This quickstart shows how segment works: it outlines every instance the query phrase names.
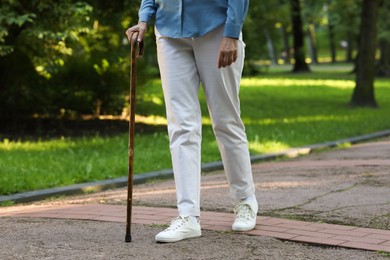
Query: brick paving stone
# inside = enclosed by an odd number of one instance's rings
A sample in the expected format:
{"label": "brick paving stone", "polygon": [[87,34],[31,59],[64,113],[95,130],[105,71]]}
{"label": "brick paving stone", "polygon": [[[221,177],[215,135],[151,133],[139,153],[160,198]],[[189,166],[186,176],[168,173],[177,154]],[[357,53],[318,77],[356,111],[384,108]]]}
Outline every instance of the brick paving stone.
{"label": "brick paving stone", "polygon": [[278,227],[280,226],[272,226],[260,225],[256,225],[256,230],[272,231],[275,232],[284,232],[288,230],[289,229]]}
{"label": "brick paving stone", "polygon": [[201,225],[205,224],[210,226],[214,225],[219,226],[230,227],[232,225],[232,221],[222,221],[210,219],[206,219],[206,220],[201,219]]}
{"label": "brick paving stone", "polygon": [[158,220],[145,220],[140,219],[132,221],[132,223],[137,224],[154,225],[169,225],[170,222]]}
{"label": "brick paving stone", "polygon": [[[73,219],[81,219],[83,220],[94,219],[98,216],[95,215],[79,214],[70,213],[72,214],[66,214],[66,218]],[[41,216],[48,218],[62,218],[64,217],[60,214],[46,214]],[[112,216],[106,216],[109,217],[114,217]]]}
{"label": "brick paving stone", "polygon": [[360,249],[376,251],[379,251],[390,252],[390,246],[382,245],[370,244],[358,242],[346,242],[340,245],[340,246],[349,248]]}
{"label": "brick paving stone", "polygon": [[157,220],[166,219],[161,217],[163,216],[157,215],[143,215],[142,218],[146,220],[152,220],[150,221]]}
{"label": "brick paving stone", "polygon": [[336,239],[348,241],[355,242],[359,242],[371,244],[380,244],[386,241],[387,240],[375,239],[365,237],[361,237],[347,236],[336,236],[331,239]]}
{"label": "brick paving stone", "polygon": [[387,241],[381,244],[381,245],[390,246],[390,240],[388,241]]}
{"label": "brick paving stone", "polygon": [[257,229],[245,232],[245,234],[252,235],[265,236],[272,237],[280,239],[288,240],[292,239],[292,238],[297,236],[298,235],[284,233],[282,232],[276,232],[261,230],[255,230]]}
{"label": "brick paving stone", "polygon": [[355,232],[355,230],[349,231],[351,230],[345,230],[327,229],[322,229],[318,231],[318,232],[330,234],[339,235],[346,235],[350,236],[363,237],[368,235],[371,234],[366,231],[365,233],[361,232]]}
{"label": "brick paving stone", "polygon": [[235,216],[231,213],[226,213],[210,212],[201,212],[201,216],[199,216],[203,219],[206,218],[215,218],[224,219],[228,218],[229,219],[233,219],[234,217]]}
{"label": "brick paving stone", "polygon": [[381,239],[390,241],[390,234],[385,235],[381,234],[379,234],[373,233],[375,234],[371,234],[366,237],[368,238]]}
{"label": "brick paving stone", "polygon": [[315,227],[326,228],[326,229],[343,230],[354,230],[359,229],[353,226],[346,226],[333,224],[319,223],[313,223],[307,226]]}
{"label": "brick paving stone", "polygon": [[[319,227],[314,227],[307,225],[305,226],[299,226],[299,228],[300,230],[313,231],[313,232],[318,231],[324,229]],[[282,224],[284,223],[276,225],[274,226],[287,229],[293,229],[297,228],[297,227],[290,224]]]}
{"label": "brick paving stone", "polygon": [[[264,216],[258,216],[256,228],[250,231],[237,233],[242,234],[272,237],[285,240],[317,244],[369,250],[378,250],[390,252],[390,230],[383,230],[330,224],[314,223],[276,218]],[[64,218],[102,221],[121,222],[125,223],[126,211],[126,206],[120,205],[109,205],[99,204],[95,205],[75,204],[67,205],[39,206],[17,206],[5,208],[0,208],[0,217],[9,217],[11,216],[45,218]],[[132,223],[136,224],[157,225],[167,225],[177,214],[177,210],[172,208],[164,208],[132,207]],[[207,230],[213,230],[227,232],[232,232],[231,225],[234,219],[234,213],[208,212],[202,212],[202,229]]]}
{"label": "brick paving stone", "polygon": [[294,229],[288,230],[284,232],[289,233],[304,236],[316,238],[325,238],[325,239],[334,237],[335,236],[331,234],[327,234],[318,232],[314,232],[303,230],[298,229],[300,227],[297,227],[297,229]]}
{"label": "brick paving stone", "polygon": [[257,222],[255,222],[259,224],[262,223],[264,221],[271,219],[271,217],[259,216],[257,216]]}
{"label": "brick paving stone", "polygon": [[220,226],[230,226],[231,224],[231,222],[224,222],[216,220],[203,220],[203,219],[200,221],[202,226],[204,224],[211,226],[213,225]]}
{"label": "brick paving stone", "polygon": [[328,245],[337,246],[342,244],[346,242],[345,240],[334,239],[324,238],[315,237],[307,236],[297,236],[289,239],[290,240],[299,242],[303,242],[317,244]]}
{"label": "brick paving stone", "polygon": [[389,230],[376,229],[362,228],[357,228],[353,231],[360,232],[369,233],[380,234],[389,235]]}
{"label": "brick paving stone", "polygon": [[172,212],[163,212],[159,214],[160,216],[164,217],[164,216],[172,218],[177,217],[177,214],[176,214]]}
{"label": "brick paving stone", "polygon": [[98,221],[113,222],[125,222],[125,218],[123,217],[107,216],[95,216],[91,219],[94,220]]}
{"label": "brick paving stone", "polygon": [[[215,225],[209,225],[207,228],[207,230],[220,231],[231,231],[231,226],[227,226]],[[205,229],[204,227],[203,229]]]}
{"label": "brick paving stone", "polygon": [[267,220],[261,222],[261,224],[268,225],[274,225],[281,224],[283,223],[283,219],[271,218]]}
{"label": "brick paving stone", "polygon": [[308,226],[312,223],[309,222],[299,221],[284,219],[282,219],[282,224],[289,225],[294,226],[292,227],[303,226]]}

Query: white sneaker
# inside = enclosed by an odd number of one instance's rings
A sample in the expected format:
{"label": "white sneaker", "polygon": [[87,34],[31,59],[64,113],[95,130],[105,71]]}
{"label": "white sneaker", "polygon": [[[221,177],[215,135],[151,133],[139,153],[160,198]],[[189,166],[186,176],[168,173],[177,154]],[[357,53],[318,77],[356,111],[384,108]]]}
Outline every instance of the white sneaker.
{"label": "white sneaker", "polygon": [[254,229],[256,225],[256,220],[258,208],[258,205],[256,200],[250,202],[246,201],[241,201],[234,209],[234,211],[236,215],[235,220],[231,228],[235,231],[248,231]]}
{"label": "white sneaker", "polygon": [[161,232],[156,235],[155,240],[158,242],[175,242],[190,238],[201,237],[201,228],[199,223],[195,217],[189,216],[179,216],[173,220],[168,228]]}

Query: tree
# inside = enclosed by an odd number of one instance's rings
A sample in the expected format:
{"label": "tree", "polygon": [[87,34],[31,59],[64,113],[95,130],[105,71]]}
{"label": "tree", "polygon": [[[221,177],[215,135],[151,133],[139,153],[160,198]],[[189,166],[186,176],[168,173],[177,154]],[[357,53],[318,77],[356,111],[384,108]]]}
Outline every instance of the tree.
{"label": "tree", "polygon": [[377,67],[377,76],[384,77],[390,77],[390,41],[387,39],[381,39],[380,42],[380,58]]}
{"label": "tree", "polygon": [[287,64],[290,64],[291,62],[291,49],[289,40],[290,32],[288,32],[285,24],[283,23],[279,23],[280,32],[281,36],[282,46],[283,46],[282,51],[282,57],[283,61]]}
{"label": "tree", "polygon": [[50,94],[55,94],[47,84],[49,78],[57,72],[63,65],[63,58],[72,54],[72,49],[69,48],[69,42],[77,41],[81,35],[90,33],[88,15],[92,11],[91,6],[81,2],[73,3],[69,0],[51,1],[9,1],[2,1],[0,8],[1,33],[0,44],[0,75],[2,79],[0,85],[1,113],[6,115],[13,114],[27,114],[37,112],[44,112],[52,106]]}
{"label": "tree", "polygon": [[361,6],[362,0],[326,0],[327,4],[328,19],[329,37],[333,39],[330,46],[334,45],[331,50],[332,56],[336,60],[336,36],[341,37],[340,40],[342,40],[343,46],[346,50],[345,54],[346,54],[345,58],[347,62],[353,62],[355,58],[354,53],[357,47],[359,40],[359,26],[361,18]]}
{"label": "tree", "polygon": [[306,26],[309,40],[309,49],[312,62],[318,64],[318,49],[319,47],[317,39],[317,29],[323,24],[326,19],[326,13],[324,13],[325,8],[328,0],[305,0],[302,12],[304,19],[308,25]]}
{"label": "tree", "polygon": [[301,72],[308,72],[311,70],[305,60],[304,37],[303,24],[301,16],[301,9],[300,0],[291,0],[290,5],[291,3],[291,12],[293,29],[294,43],[293,45],[294,49],[294,56],[295,62],[293,70],[294,73]]}
{"label": "tree", "polygon": [[11,53],[14,49],[12,45],[6,43],[6,40],[9,35],[9,31],[13,28],[19,29],[29,23],[31,23],[35,20],[36,16],[34,13],[28,13],[26,12],[22,14],[17,12],[15,7],[19,6],[19,3],[11,1],[3,2],[0,11],[0,57]]}
{"label": "tree", "polygon": [[335,39],[335,23],[333,17],[333,8],[332,1],[328,1],[328,3],[326,4],[328,12],[328,25],[329,39],[329,43],[331,58],[331,62],[334,63],[336,62],[337,52],[336,44]]}
{"label": "tree", "polygon": [[388,14],[390,11],[390,1],[384,1],[382,7],[380,11],[379,22],[379,38],[380,58],[377,67],[377,75],[383,77],[390,77],[390,21],[388,18]]}
{"label": "tree", "polygon": [[[1,0],[0,13],[0,94],[0,115],[30,115],[35,113],[56,116],[65,112],[72,115],[91,114],[121,113],[126,103],[126,95],[128,91],[129,52],[128,43],[124,32],[127,27],[137,22],[137,13],[140,1],[129,0],[121,1],[89,0],[22,0],[18,1],[10,0]],[[154,47],[146,47],[151,50],[147,52],[143,60],[156,60],[152,56]],[[142,73],[156,70],[144,67],[146,61],[139,65],[139,72]],[[154,44],[152,37],[147,37],[148,44]]]}
{"label": "tree", "polygon": [[363,0],[361,19],[359,53],[357,60],[356,86],[355,86],[350,104],[353,106],[360,106],[377,107],[377,103],[375,99],[374,92],[375,64],[375,55],[377,48],[377,27],[378,11],[382,0]]}
{"label": "tree", "polygon": [[278,51],[282,49],[281,45],[277,40],[280,36],[280,32],[275,29],[277,24],[287,24],[288,10],[289,12],[288,5],[282,0],[276,1],[251,1],[249,10],[248,11],[248,16],[244,24],[243,32],[244,36],[244,40],[247,44],[246,51],[246,55],[244,73],[247,75],[253,75],[259,73],[258,64],[258,60],[271,60],[275,61],[278,57]]}

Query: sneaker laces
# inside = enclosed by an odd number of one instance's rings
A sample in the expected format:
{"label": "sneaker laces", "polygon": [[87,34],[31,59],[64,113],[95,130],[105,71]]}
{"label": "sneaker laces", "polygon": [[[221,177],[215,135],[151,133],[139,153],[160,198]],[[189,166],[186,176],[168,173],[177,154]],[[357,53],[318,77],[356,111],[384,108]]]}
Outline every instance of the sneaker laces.
{"label": "sneaker laces", "polygon": [[170,225],[166,230],[166,231],[173,230],[173,231],[179,228],[187,221],[188,221],[188,217],[179,216],[177,217],[176,218],[172,220]]}
{"label": "sneaker laces", "polygon": [[255,216],[255,214],[251,207],[248,204],[244,203],[239,203],[234,209],[235,214],[236,212],[236,219],[239,220],[250,220],[254,218]]}

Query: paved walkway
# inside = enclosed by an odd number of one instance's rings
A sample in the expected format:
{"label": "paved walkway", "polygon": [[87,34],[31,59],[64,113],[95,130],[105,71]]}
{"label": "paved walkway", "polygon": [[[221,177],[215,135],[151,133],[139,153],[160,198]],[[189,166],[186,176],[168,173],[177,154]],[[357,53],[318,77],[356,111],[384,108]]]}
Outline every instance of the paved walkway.
{"label": "paved walkway", "polygon": [[[260,216],[258,216],[256,228],[253,231],[241,232],[249,235],[274,237],[280,239],[329,246],[336,246],[359,249],[390,252],[390,231],[385,230],[330,224],[315,223]],[[23,217],[46,218],[78,219],[99,221],[124,222],[126,209],[125,206],[110,205],[68,204],[70,205],[39,206],[19,206],[2,209],[0,213],[0,217]],[[175,217],[177,213],[176,209],[151,207],[133,207],[132,223],[149,225],[156,224],[166,224]],[[230,231],[234,216],[230,213],[202,212],[202,229],[218,231]]]}
{"label": "paved walkway", "polygon": [[[343,149],[337,149],[305,156],[289,160],[254,164],[253,167],[255,183],[262,216],[257,216],[257,224],[254,230],[242,233],[253,236],[263,236],[277,238],[283,240],[335,247],[359,249],[374,251],[390,252],[390,190],[389,166],[390,162],[390,137],[380,141],[356,145]],[[69,219],[100,221],[116,223],[125,223],[126,205],[126,189],[116,189],[107,192],[84,195],[39,203],[0,208],[0,219],[18,218]],[[164,225],[170,222],[176,215],[174,182],[170,180],[135,185],[132,224]],[[201,223],[204,230],[231,232],[231,226],[234,216],[231,212],[231,201],[227,197],[228,186],[222,170],[202,176],[202,208]],[[289,220],[294,218],[308,221]],[[339,225],[326,223],[341,223]]]}

